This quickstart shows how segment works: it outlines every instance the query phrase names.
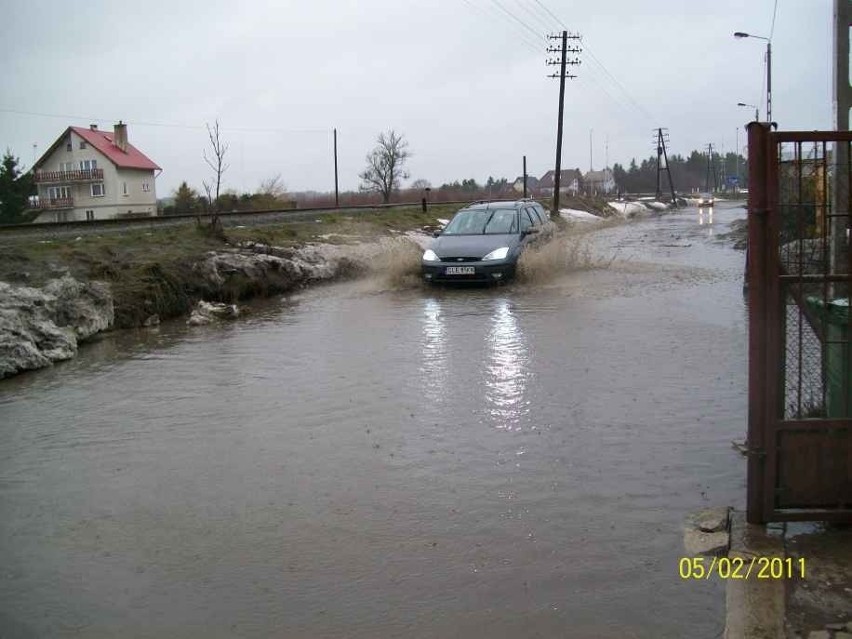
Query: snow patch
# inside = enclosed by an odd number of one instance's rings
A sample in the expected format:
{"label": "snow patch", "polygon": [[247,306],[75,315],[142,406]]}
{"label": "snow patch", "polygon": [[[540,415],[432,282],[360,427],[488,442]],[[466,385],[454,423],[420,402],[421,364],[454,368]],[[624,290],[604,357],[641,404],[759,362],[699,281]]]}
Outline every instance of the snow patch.
{"label": "snow patch", "polygon": [[644,203],[638,202],[614,201],[607,204],[624,217],[631,217],[648,213],[649,209]]}
{"label": "snow patch", "polygon": [[604,219],[586,211],[567,208],[561,208],[559,212],[562,217],[568,220],[583,223],[590,223],[599,222]]}

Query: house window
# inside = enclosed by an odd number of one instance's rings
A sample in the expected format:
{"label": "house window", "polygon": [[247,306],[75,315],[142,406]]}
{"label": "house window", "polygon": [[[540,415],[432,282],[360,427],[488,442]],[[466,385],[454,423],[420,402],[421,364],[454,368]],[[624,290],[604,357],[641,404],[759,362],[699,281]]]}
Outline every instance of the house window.
{"label": "house window", "polygon": [[79,145],[79,149],[82,150],[86,149],[87,147],[87,145],[85,141],[80,141]]}
{"label": "house window", "polygon": [[97,169],[97,160],[80,160],[80,170],[85,171],[93,170]]}
{"label": "house window", "polygon": [[127,183],[125,182],[123,182],[123,195],[126,196],[128,195]]}
{"label": "house window", "polygon": [[48,198],[51,200],[67,199],[71,197],[71,190],[69,186],[53,186],[48,188]]}
{"label": "house window", "polygon": [[145,192],[150,192],[150,184],[147,182],[143,182],[142,187],[142,191]]}
{"label": "house window", "polygon": [[72,162],[61,162],[59,165],[59,170],[62,172],[68,172],[73,171],[74,163]]}
{"label": "house window", "polygon": [[92,210],[86,210],[86,220],[88,221],[92,221],[95,219],[94,216],[94,211]]}
{"label": "house window", "polygon": [[105,188],[102,182],[94,183],[90,184],[91,194],[92,197],[101,197],[105,195]]}
{"label": "house window", "polygon": [[71,141],[66,144],[66,150],[67,152],[71,152],[73,149]]}

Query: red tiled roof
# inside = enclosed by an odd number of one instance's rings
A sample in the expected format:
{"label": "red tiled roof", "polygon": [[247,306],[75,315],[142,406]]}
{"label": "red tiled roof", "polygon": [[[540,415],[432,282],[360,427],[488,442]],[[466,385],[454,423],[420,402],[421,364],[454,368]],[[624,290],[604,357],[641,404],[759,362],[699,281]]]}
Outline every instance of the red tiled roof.
{"label": "red tiled roof", "polygon": [[68,128],[78,135],[103,154],[119,168],[143,169],[148,170],[157,170],[161,168],[131,144],[127,144],[128,151],[123,151],[113,144],[113,134],[105,131],[95,130],[88,128],[72,126]]}

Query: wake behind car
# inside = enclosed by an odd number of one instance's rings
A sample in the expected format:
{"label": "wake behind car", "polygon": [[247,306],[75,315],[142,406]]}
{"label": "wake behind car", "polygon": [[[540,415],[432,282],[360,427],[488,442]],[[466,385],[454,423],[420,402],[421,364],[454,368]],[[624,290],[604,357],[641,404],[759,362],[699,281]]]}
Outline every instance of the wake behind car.
{"label": "wake behind car", "polygon": [[523,251],[531,245],[551,238],[555,227],[544,208],[533,200],[479,202],[460,209],[442,231],[436,233],[436,238],[422,256],[421,267],[424,280],[431,283],[462,282],[494,283],[508,280],[514,277],[518,260]]}

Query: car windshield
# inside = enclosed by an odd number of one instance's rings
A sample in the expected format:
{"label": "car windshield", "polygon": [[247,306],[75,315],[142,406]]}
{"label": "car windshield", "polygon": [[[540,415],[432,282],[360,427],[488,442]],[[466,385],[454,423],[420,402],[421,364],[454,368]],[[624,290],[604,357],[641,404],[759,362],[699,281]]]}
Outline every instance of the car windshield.
{"label": "car windshield", "polygon": [[510,234],[518,232],[516,213],[514,209],[476,209],[463,211],[456,214],[443,231],[443,235],[484,234]]}

